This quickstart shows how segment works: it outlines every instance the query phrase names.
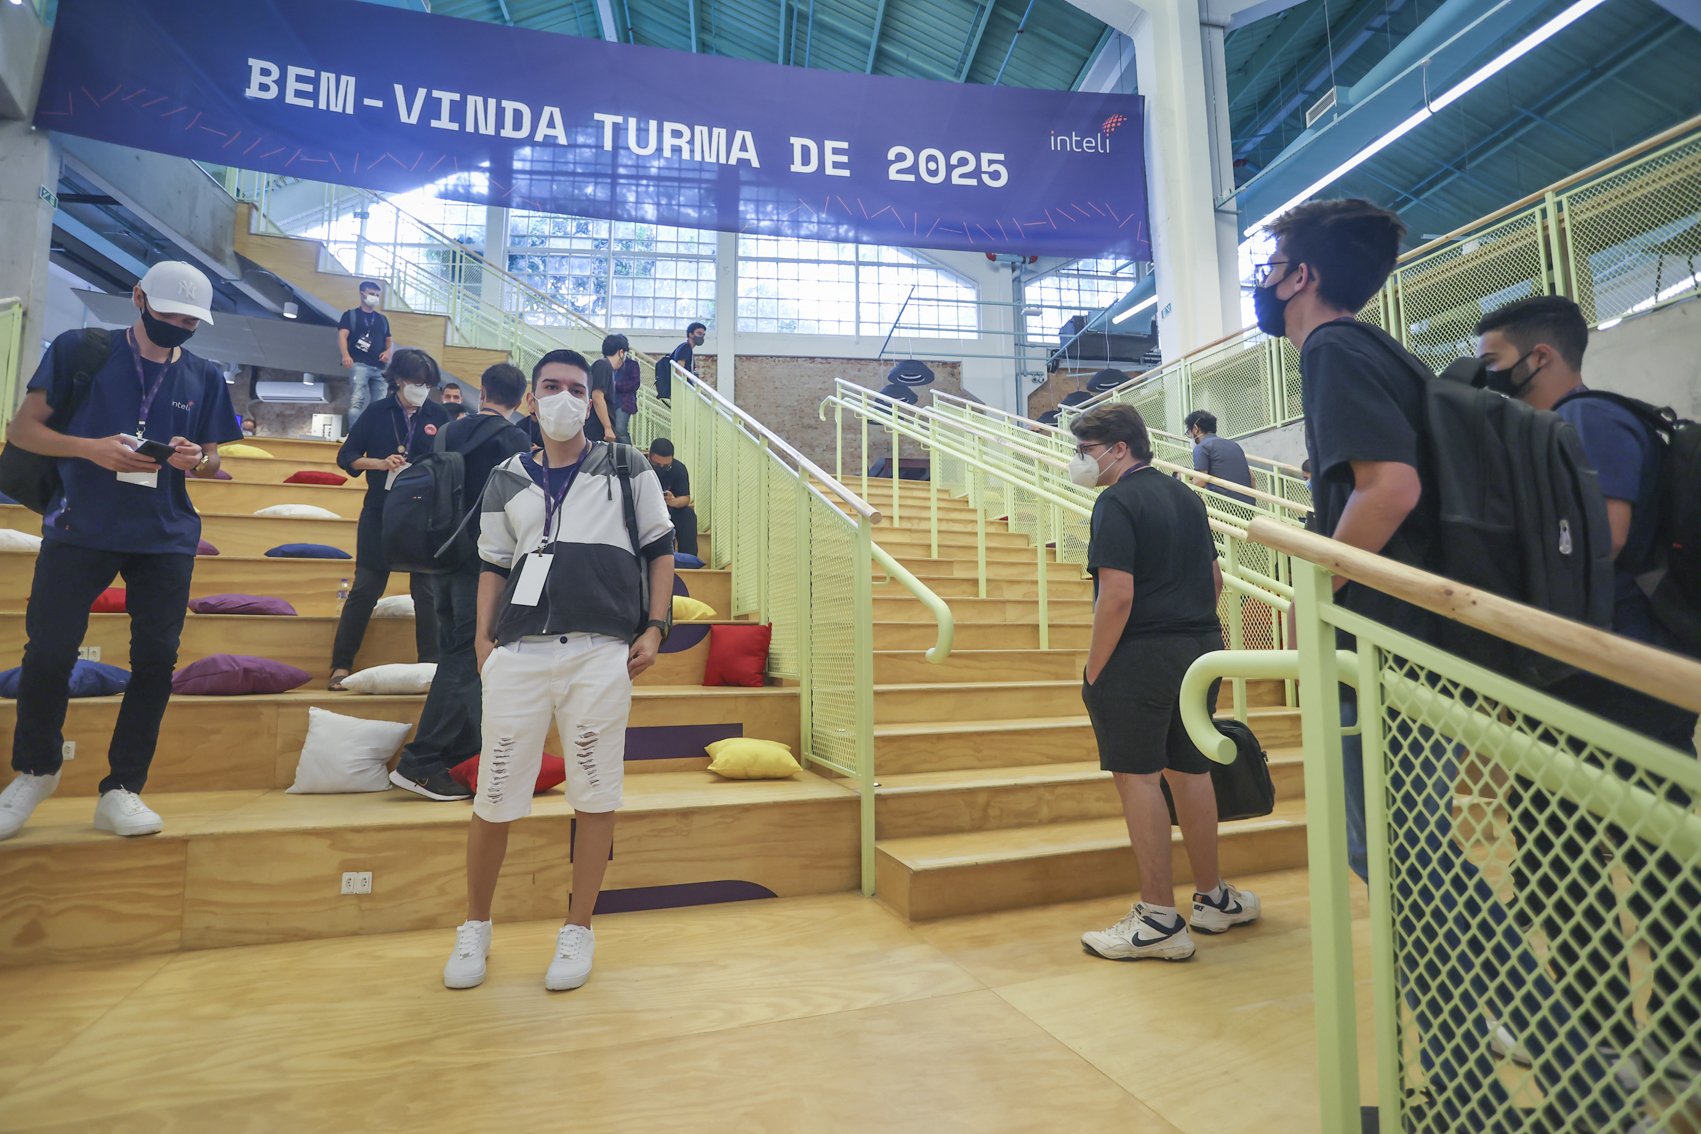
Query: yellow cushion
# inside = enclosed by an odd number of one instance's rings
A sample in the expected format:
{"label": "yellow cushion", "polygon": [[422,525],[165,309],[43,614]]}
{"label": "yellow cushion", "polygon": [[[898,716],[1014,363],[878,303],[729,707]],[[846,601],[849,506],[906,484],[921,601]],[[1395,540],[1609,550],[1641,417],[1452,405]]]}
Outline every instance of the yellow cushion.
{"label": "yellow cushion", "polygon": [[255,445],[244,443],[228,443],[220,445],[219,452],[220,456],[255,458],[270,458],[273,454]]}
{"label": "yellow cushion", "polygon": [[750,738],[733,738],[712,743],[705,748],[712,760],[708,770],[729,779],[768,779],[787,778],[802,770],[788,746],[781,743]]}
{"label": "yellow cushion", "polygon": [[712,620],[718,617],[717,612],[709,605],[692,597],[677,595],[672,598],[672,607],[673,621],[678,622]]}

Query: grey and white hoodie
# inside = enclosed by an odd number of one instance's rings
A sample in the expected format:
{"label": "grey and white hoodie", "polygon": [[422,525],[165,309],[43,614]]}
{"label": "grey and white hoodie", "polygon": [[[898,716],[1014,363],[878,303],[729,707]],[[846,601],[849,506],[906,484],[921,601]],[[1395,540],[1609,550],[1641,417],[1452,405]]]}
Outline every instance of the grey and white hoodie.
{"label": "grey and white hoodie", "polygon": [[[623,497],[612,444],[594,441],[555,518],[555,532],[545,534],[546,494],[528,467],[529,455],[516,455],[498,465],[487,480],[481,506],[479,552],[485,569],[508,577],[494,634],[496,644],[506,644],[525,636],[587,632],[633,641],[645,617],[642,602],[642,574],[651,562],[674,552],[674,532],[659,483],[643,453],[629,446],[618,446],[630,471],[639,538],[635,549],[625,522]],[[515,606],[510,601],[526,555],[542,551],[554,555],[541,598],[536,606]]]}

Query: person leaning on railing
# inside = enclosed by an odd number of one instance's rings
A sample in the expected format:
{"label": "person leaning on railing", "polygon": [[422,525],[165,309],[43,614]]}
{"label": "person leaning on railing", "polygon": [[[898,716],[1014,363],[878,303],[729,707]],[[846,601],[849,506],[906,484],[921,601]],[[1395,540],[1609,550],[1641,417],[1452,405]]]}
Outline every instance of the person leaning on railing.
{"label": "person leaning on railing", "polygon": [[[1518,840],[1518,902],[1520,911],[1541,925],[1558,959],[1555,967],[1580,974],[1577,997],[1605,1027],[1616,1049],[1627,1054],[1641,1047],[1647,1065],[1660,1064],[1701,1009],[1685,986],[1691,969],[1701,957],[1701,933],[1675,934],[1671,925],[1701,906],[1701,883],[1675,856],[1610,830],[1566,797],[1520,782],[1512,788],[1511,809]],[[1678,637],[1662,624],[1636,578],[1654,564],[1661,501],[1665,494],[1662,444],[1634,411],[1586,389],[1581,370],[1590,330],[1580,308],[1566,297],[1548,296],[1514,302],[1486,315],[1474,329],[1488,387],[1563,417],[1574,427],[1605,494],[1615,559],[1613,631],[1668,651],[1681,649]],[[1694,757],[1697,714],[1620,684],[1581,671],[1550,686],[1548,694]],[[1619,924],[1618,899],[1608,865],[1596,856],[1596,845],[1614,845],[1636,884],[1629,903],[1654,958],[1646,1038],[1639,1043],[1627,952],[1622,934],[1609,934],[1610,956],[1598,940],[1600,926]],[[1685,1069],[1701,1070],[1701,1051],[1682,1052]],[[1564,863],[1563,885],[1548,877],[1550,863]],[[1662,794],[1685,806],[1692,802],[1668,784]],[[1620,769],[1620,779],[1636,778]]]}
{"label": "person leaning on railing", "polygon": [[[1522,1042],[1544,1091],[1544,1120],[1564,1129],[1620,1102],[1603,1055],[1573,1019],[1572,1006],[1557,996],[1534,952],[1475,864],[1465,857],[1451,828],[1459,757],[1452,743],[1421,726],[1388,742],[1405,746],[1401,758],[1385,760],[1389,795],[1401,801],[1402,823],[1391,831],[1395,900],[1402,912],[1399,984],[1416,1020],[1434,1127],[1463,1130],[1492,1129],[1512,1108],[1489,1043],[1488,1019],[1495,1017]],[[1405,228],[1398,216],[1362,200],[1327,200],[1300,205],[1268,226],[1277,243],[1270,259],[1254,269],[1254,302],[1260,330],[1288,339],[1299,353],[1317,532],[1427,571],[1436,566],[1439,521],[1428,460],[1422,365],[1381,328],[1346,327],[1391,274]],[[1341,703],[1349,860],[1355,873],[1368,880],[1363,744],[1355,695],[1343,688]],[[1340,605],[1420,641],[1438,641],[1436,616],[1381,592],[1336,579]],[[1463,1016],[1445,1007],[1463,1000],[1475,1007]]]}

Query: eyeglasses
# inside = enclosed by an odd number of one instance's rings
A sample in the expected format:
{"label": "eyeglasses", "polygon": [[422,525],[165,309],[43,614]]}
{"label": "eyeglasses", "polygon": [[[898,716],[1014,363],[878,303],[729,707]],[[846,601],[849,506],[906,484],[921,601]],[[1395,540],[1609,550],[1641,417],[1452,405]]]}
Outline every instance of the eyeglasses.
{"label": "eyeglasses", "polygon": [[1290,261],[1272,259],[1254,267],[1252,275],[1252,281],[1255,287],[1262,287],[1267,286],[1276,268],[1290,265]]}
{"label": "eyeglasses", "polygon": [[1107,448],[1110,443],[1100,442],[1089,442],[1081,444],[1076,447],[1075,454],[1080,457],[1091,457],[1090,449],[1100,449]]}

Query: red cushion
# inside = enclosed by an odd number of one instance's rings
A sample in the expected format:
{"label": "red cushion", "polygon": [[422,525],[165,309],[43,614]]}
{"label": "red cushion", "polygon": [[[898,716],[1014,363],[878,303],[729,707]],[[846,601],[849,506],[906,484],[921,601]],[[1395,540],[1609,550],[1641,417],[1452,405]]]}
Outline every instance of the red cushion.
{"label": "red cushion", "polygon": [[[544,753],[533,794],[543,794],[562,784],[565,779],[565,765],[562,757]],[[475,756],[451,768],[449,772],[450,776],[465,787],[476,792],[480,756]]]}
{"label": "red cushion", "polygon": [[105,590],[94,602],[91,607],[91,613],[122,613],[126,611],[126,588],[113,587]]}
{"label": "red cushion", "polygon": [[760,687],[765,684],[765,672],[772,635],[772,625],[752,625],[746,626],[712,625],[710,629],[709,651],[703,684],[707,686],[727,686]]}
{"label": "red cushion", "polygon": [[326,471],[302,470],[292,474],[282,483],[291,484],[325,485],[338,486],[347,483],[348,478],[339,474]]}

